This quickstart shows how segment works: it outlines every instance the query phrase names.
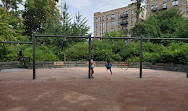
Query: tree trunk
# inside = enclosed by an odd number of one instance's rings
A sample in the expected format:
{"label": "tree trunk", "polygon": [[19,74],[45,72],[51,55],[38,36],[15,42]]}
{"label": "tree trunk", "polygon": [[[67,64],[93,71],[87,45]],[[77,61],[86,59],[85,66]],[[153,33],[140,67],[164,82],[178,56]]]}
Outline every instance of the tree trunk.
{"label": "tree trunk", "polygon": [[[136,25],[139,23],[139,15],[141,11],[141,0],[138,0],[136,4],[137,6],[136,20],[135,26]],[[135,36],[137,36],[137,27],[135,27],[134,37]]]}

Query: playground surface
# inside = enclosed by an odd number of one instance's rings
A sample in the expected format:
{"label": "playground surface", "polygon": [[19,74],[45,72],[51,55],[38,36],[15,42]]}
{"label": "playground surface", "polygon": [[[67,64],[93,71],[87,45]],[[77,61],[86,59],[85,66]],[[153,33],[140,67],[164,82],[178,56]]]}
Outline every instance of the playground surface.
{"label": "playground surface", "polygon": [[109,70],[107,73],[105,67],[98,67],[94,68],[94,78],[88,80],[88,68],[77,68],[73,69],[67,68],[38,69],[36,71],[36,80],[32,80],[32,70],[26,70],[28,69],[20,70],[9,70],[0,72],[0,111],[188,111],[188,78],[186,78],[186,73],[181,72],[177,72],[157,70],[143,69],[143,78],[139,78],[139,68],[130,68],[126,71],[121,70],[121,68],[112,68],[113,74],[111,77]]}

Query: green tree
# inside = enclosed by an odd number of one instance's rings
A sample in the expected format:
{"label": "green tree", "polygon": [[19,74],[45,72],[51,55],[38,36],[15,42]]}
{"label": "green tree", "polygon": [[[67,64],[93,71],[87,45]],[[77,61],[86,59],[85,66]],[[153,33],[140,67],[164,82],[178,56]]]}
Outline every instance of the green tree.
{"label": "green tree", "polygon": [[[89,28],[86,23],[87,23],[86,17],[82,19],[82,15],[80,13],[76,14],[76,18],[72,24],[71,19],[71,18],[68,11],[69,8],[65,2],[62,8],[63,12],[62,12],[61,16],[54,11],[50,12],[53,14],[50,14],[55,16],[47,17],[46,22],[43,27],[42,30],[42,34],[49,35],[64,35],[75,36],[79,36],[87,34]],[[62,61],[62,56],[64,57],[64,61],[66,60],[66,56],[65,52],[66,48],[71,47],[73,43],[74,44],[78,42],[82,42],[86,40],[82,39],[79,38],[77,40],[76,38],[72,39],[71,38],[67,39],[63,38],[42,38],[38,39],[40,43],[48,45],[51,44],[51,45],[54,44],[53,47],[55,47],[59,50],[53,50],[55,51],[54,53],[58,55]],[[63,55],[62,53],[63,50]]]}
{"label": "green tree", "polygon": [[75,35],[79,36],[83,35],[81,36],[86,35],[90,28],[91,27],[87,26],[87,21],[89,20],[86,20],[86,17],[82,19],[82,15],[78,12],[76,15],[74,22],[71,28],[72,28],[72,34],[70,35]]}
{"label": "green tree", "polygon": [[141,4],[146,1],[144,0],[130,0],[132,1],[135,6],[136,4],[136,11],[135,9],[136,15],[136,25],[139,21],[139,15],[143,10],[143,6],[142,8]]}
{"label": "green tree", "polygon": [[18,4],[21,4],[22,2],[22,0],[1,0],[3,4],[2,5],[3,8],[5,8],[5,10],[9,11],[11,8],[17,10],[18,8]]}
{"label": "green tree", "polygon": [[41,29],[46,21],[46,18],[50,15],[50,11],[49,0],[26,0],[25,5],[25,10],[22,17],[23,17],[24,21],[25,29],[25,34],[31,36],[33,32],[37,32],[37,33],[41,32]]}
{"label": "green tree", "polygon": [[149,18],[142,23],[136,24],[132,31],[132,35],[135,30],[137,30],[137,35],[140,36],[144,35],[144,34],[148,37],[159,37],[163,38],[180,37],[187,38],[188,36],[188,31],[185,29],[188,29],[188,22],[185,20],[184,20],[180,11],[180,10],[173,8],[169,9],[164,11],[158,12],[154,15]]}
{"label": "green tree", "polygon": [[[131,0],[133,3],[133,5],[136,5],[136,11],[135,9],[136,15],[136,23],[134,24],[138,24],[139,22],[139,16],[142,11],[143,11],[143,6],[142,8],[141,4],[146,1],[144,0]],[[137,27],[135,27],[134,35],[132,36],[137,36]]]}
{"label": "green tree", "polygon": [[[1,7],[0,8],[0,41],[26,41],[25,37],[22,35],[23,31],[23,24],[21,20],[18,16],[19,13],[15,12],[11,11],[13,12],[8,12],[8,11]],[[0,44],[0,57],[2,61],[11,60],[15,60],[15,59],[17,55],[16,55],[17,53],[15,49],[16,49],[15,45],[9,44]]]}

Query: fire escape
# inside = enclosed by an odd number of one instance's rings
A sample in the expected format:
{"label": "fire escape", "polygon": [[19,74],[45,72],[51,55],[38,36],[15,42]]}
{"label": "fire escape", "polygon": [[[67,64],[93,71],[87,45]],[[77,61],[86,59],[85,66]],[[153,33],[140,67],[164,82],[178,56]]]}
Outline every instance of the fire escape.
{"label": "fire escape", "polygon": [[125,32],[125,28],[126,26],[126,31],[129,31],[128,30],[128,13],[124,14],[123,13],[120,17],[122,20],[122,22],[120,22],[121,27],[122,25],[122,30],[124,30]]}

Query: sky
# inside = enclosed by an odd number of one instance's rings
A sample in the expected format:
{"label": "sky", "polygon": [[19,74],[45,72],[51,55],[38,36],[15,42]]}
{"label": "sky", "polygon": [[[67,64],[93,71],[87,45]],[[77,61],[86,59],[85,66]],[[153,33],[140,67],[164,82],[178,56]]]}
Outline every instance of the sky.
{"label": "sky", "polygon": [[[69,7],[69,12],[72,19],[72,20],[76,19],[74,18],[77,12],[79,11],[80,13],[83,17],[83,18],[86,17],[87,21],[88,19],[87,25],[91,27],[90,28],[89,33],[93,33],[94,29],[94,25],[93,21],[94,23],[93,17],[95,12],[102,12],[111,10],[127,6],[132,3],[131,0],[62,0],[62,3],[65,3],[66,2]],[[24,6],[20,5],[19,7],[21,7],[18,9],[23,10],[24,8]],[[26,0],[22,0],[24,1]],[[1,4],[1,0],[0,2]]]}
{"label": "sky", "polygon": [[62,2],[66,2],[67,3],[69,7],[69,11],[71,15],[71,17],[75,17],[75,14],[79,11],[82,15],[84,18],[85,16],[88,21],[88,26],[90,26],[90,28],[89,33],[93,33],[94,31],[94,19],[93,19],[95,11],[96,12],[102,12],[111,10],[127,6],[132,3],[131,0],[62,0]]}

